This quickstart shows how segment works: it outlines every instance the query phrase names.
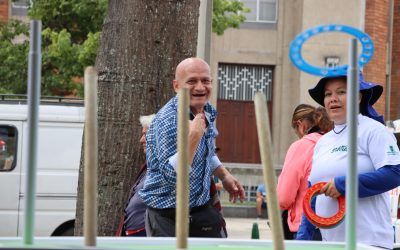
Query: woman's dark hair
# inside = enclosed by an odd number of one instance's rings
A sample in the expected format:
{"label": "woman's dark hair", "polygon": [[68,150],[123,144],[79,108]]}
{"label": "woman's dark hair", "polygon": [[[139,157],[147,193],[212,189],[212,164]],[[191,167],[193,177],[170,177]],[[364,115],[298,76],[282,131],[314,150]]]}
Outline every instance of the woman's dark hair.
{"label": "woman's dark hair", "polygon": [[297,126],[297,121],[306,119],[309,125],[306,131],[306,134],[313,132],[318,132],[324,134],[330,131],[333,127],[333,122],[330,120],[325,108],[320,106],[316,108],[314,106],[306,104],[299,104],[295,109],[292,118],[292,127],[295,129]]}

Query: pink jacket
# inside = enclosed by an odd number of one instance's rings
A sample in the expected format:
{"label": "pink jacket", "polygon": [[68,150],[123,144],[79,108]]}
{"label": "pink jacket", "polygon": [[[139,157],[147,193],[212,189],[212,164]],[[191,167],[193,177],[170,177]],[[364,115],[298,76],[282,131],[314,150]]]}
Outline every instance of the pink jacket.
{"label": "pink jacket", "polygon": [[288,210],[288,224],[291,232],[297,232],[299,227],[303,210],[302,206],[303,198],[308,187],[308,179],[312,165],[312,159],[314,148],[316,143],[322,135],[318,133],[311,133],[291,144],[287,152],[283,168],[278,180],[277,193],[281,210]]}

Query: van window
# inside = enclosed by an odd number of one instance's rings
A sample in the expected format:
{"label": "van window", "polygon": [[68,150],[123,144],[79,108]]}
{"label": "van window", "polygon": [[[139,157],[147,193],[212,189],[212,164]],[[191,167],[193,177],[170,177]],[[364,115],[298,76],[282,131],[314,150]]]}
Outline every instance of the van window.
{"label": "van window", "polygon": [[10,171],[14,169],[16,165],[17,143],[17,131],[16,127],[8,125],[1,125],[0,128],[0,171]]}

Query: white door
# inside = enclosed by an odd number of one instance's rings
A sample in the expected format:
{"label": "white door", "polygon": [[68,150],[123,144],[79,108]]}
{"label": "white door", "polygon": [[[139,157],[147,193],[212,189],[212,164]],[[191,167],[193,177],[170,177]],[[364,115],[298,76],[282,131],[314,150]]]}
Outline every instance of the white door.
{"label": "white door", "polygon": [[[79,165],[81,152],[83,129],[83,123],[77,122],[40,122],[38,130],[38,153],[36,175],[35,225],[34,232],[34,236],[49,236],[60,226],[67,222],[75,219],[77,190],[78,184]],[[18,236],[23,236],[23,231],[25,196],[25,176],[23,173],[21,181],[21,193]],[[23,146],[23,155],[27,155],[28,145]],[[27,123],[24,123],[24,131],[28,131]],[[26,164],[23,163],[22,172],[25,173]]]}
{"label": "white door", "polygon": [[0,120],[0,236],[17,236],[19,201],[21,174],[22,135],[22,121],[6,121]]}

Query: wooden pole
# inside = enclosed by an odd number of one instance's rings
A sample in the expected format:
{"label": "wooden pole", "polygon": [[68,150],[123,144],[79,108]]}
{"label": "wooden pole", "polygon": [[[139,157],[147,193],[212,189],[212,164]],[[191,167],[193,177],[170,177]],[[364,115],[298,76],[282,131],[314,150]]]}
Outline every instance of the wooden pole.
{"label": "wooden pole", "polygon": [[272,235],[273,249],[278,250],[284,250],[284,245],[283,228],[282,226],[280,209],[279,208],[276,190],[275,172],[273,167],[272,152],[268,112],[265,95],[262,93],[256,93],[254,103],[255,101],[255,110],[260,151],[263,168],[263,175],[265,186],[267,193],[268,216],[271,224]]}
{"label": "wooden pole", "polygon": [[393,32],[394,10],[394,0],[390,0],[389,3],[389,16],[388,21],[389,25],[388,34],[387,44],[386,63],[386,78],[385,99],[386,97],[385,104],[385,116],[386,124],[390,126],[391,120],[390,104],[391,102],[391,94],[392,90],[391,86],[392,81],[391,76],[392,62],[392,58],[393,36]]}
{"label": "wooden pole", "polygon": [[84,88],[85,100],[85,117],[84,150],[84,221],[83,225],[84,229],[85,246],[96,246],[97,226],[97,174],[98,158],[97,151],[98,153],[97,122],[97,81],[98,77],[96,71],[93,67],[86,67],[84,78],[85,84]]}
{"label": "wooden pole", "polygon": [[189,121],[189,93],[187,88],[181,88],[178,95],[178,143],[177,147],[178,153],[178,160],[177,182],[176,205],[176,222],[175,226],[176,238],[176,249],[187,249],[187,241],[189,225],[188,220],[189,210],[188,206],[189,196],[189,158],[188,143]]}

